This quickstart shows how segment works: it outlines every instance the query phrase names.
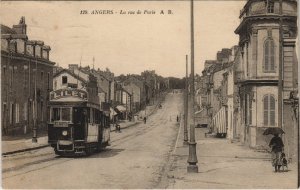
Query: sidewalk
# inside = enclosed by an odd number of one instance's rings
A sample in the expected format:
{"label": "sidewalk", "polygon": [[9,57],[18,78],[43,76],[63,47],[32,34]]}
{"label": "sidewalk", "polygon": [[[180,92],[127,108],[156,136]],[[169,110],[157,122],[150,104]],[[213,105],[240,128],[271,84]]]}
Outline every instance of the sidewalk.
{"label": "sidewalk", "polygon": [[227,139],[213,138],[205,138],[204,133],[208,130],[205,128],[195,128],[196,134],[198,166],[198,173],[187,173],[187,166],[188,152],[189,150],[188,145],[183,146],[183,125],[180,131],[178,143],[173,154],[173,161],[170,170],[168,174],[169,184],[167,188],[178,189],[197,189],[201,188],[210,189],[230,188],[232,189],[237,188],[241,189],[248,188],[262,188],[260,189],[271,188],[281,189],[288,188],[297,188],[297,168],[296,164],[290,164],[288,172],[275,173],[273,168],[271,165],[271,157],[270,153],[259,152],[249,148],[239,143],[230,143]]}

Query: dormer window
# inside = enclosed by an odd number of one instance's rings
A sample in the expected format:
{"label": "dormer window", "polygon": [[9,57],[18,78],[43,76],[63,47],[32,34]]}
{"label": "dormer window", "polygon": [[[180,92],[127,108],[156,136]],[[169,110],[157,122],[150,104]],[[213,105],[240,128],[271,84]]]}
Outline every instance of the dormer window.
{"label": "dormer window", "polygon": [[267,13],[274,13],[274,2],[271,0],[266,0],[265,4],[266,4]]}

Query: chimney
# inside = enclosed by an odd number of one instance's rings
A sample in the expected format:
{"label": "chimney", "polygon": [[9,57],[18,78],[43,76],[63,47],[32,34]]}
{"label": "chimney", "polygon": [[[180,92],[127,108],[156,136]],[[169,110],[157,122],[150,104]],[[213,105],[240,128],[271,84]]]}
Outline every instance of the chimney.
{"label": "chimney", "polygon": [[78,69],[78,64],[69,64],[69,71],[70,69],[73,73],[75,71],[73,70],[78,70],[79,68]]}
{"label": "chimney", "polygon": [[27,25],[25,23],[25,18],[23,15],[20,20],[18,25],[13,25],[13,29],[15,30],[17,34],[25,34],[26,36],[27,32]]}

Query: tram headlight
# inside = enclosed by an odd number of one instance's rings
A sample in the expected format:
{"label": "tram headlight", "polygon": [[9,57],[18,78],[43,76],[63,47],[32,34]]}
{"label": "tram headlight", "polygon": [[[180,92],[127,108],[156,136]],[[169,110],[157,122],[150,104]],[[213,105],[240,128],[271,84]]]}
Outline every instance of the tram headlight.
{"label": "tram headlight", "polygon": [[65,129],[63,132],[62,130],[62,135],[65,136],[69,135],[68,134],[68,133]]}

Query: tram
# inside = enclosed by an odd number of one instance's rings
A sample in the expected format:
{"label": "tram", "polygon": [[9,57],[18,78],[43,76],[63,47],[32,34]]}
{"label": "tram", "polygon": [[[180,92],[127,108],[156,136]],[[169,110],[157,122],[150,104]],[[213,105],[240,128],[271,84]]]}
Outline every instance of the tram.
{"label": "tram", "polygon": [[56,154],[64,156],[89,155],[96,151],[99,151],[109,145],[110,141],[110,132],[109,113],[106,113],[100,109],[100,105],[95,103],[97,101],[89,101],[87,92],[83,90],[66,88],[50,92],[49,105],[49,115],[50,115],[48,123],[48,143],[53,147]]}

